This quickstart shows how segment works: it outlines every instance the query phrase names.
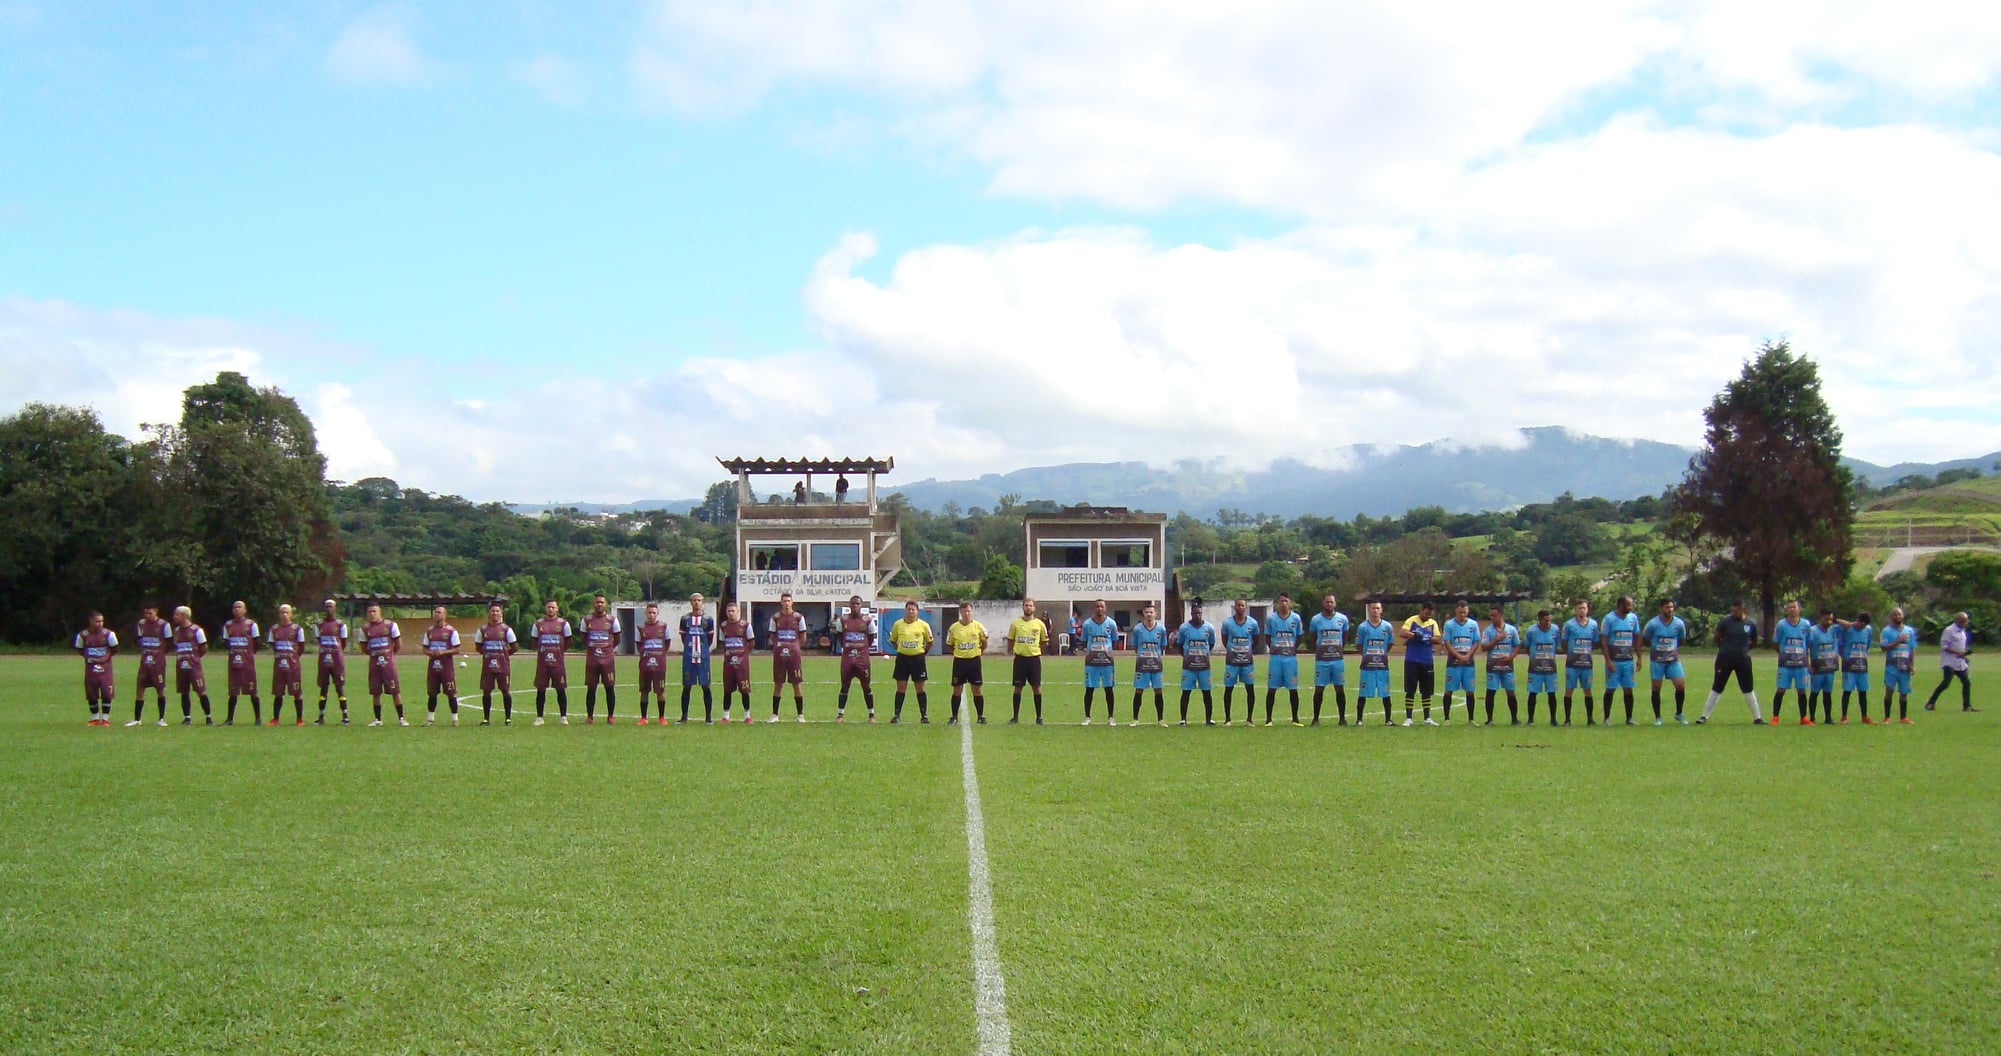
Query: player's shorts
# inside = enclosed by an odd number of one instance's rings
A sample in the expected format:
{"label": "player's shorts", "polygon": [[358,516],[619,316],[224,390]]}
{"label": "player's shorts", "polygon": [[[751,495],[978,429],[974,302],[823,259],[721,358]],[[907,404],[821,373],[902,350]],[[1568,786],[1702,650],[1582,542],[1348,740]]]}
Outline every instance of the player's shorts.
{"label": "player's shorts", "polygon": [[426,663],[426,672],[427,694],[448,693],[456,696],[455,660],[447,658],[440,664]]}
{"label": "player's shorts", "polygon": [[1636,664],[1634,660],[1610,661],[1607,670],[1606,689],[1636,689]]}
{"label": "player's shorts", "polygon": [[497,669],[490,669],[482,665],[480,680],[481,693],[501,692],[505,694],[510,692],[511,668],[507,665],[503,665]]}
{"label": "player's shorts", "polygon": [[227,691],[232,695],[240,694],[255,695],[257,691],[255,667],[249,657],[232,655],[227,660]]}
{"label": "player's shorts", "polygon": [[843,657],[839,669],[839,683],[844,690],[854,681],[858,681],[866,688],[872,685],[870,665],[868,660],[850,661]]}
{"label": "player's shorts", "polygon": [[567,690],[567,666],[560,658],[552,661],[545,661],[538,657],[533,680],[534,688],[539,691],[548,689]]}
{"label": "player's shorts", "polygon": [[1593,683],[1594,669],[1585,667],[1565,667],[1564,672],[1564,688],[1566,692],[1580,688],[1588,692],[1592,691]]}
{"label": "player's shorts", "polygon": [[147,663],[149,658],[142,654],[141,660],[136,678],[138,691],[142,692],[149,688],[164,692],[166,684],[166,667],[164,658],[153,658],[153,662]]}
{"label": "player's shorts", "polygon": [[1390,672],[1386,669],[1377,669],[1363,668],[1360,673],[1360,687],[1359,698],[1364,699],[1379,697],[1386,698],[1390,697]]}
{"label": "player's shorts", "polygon": [[1268,658],[1267,670],[1268,688],[1279,690],[1297,690],[1299,686],[1299,674],[1297,656],[1280,656]]}
{"label": "player's shorts", "polygon": [[175,671],[175,685],[177,693],[192,692],[206,694],[205,674],[202,665],[198,660],[185,663],[177,663]]}
{"label": "player's shorts", "polygon": [[1406,661],[1404,665],[1404,695],[1407,700],[1415,696],[1421,696],[1428,699],[1433,695],[1435,687],[1435,667],[1430,663],[1413,663]]}
{"label": "player's shorts", "polygon": [[1720,655],[1716,658],[1714,677],[1712,681],[1712,692],[1720,692],[1725,688],[1731,676],[1735,676],[1740,691],[1747,693],[1752,692],[1754,688],[1751,660],[1749,656],[1726,656]]}
{"label": "player's shorts", "polygon": [[951,682],[954,687],[964,685],[983,686],[983,659],[979,657],[954,657],[951,670]]}
{"label": "player's shorts", "polygon": [[1212,689],[1212,669],[1206,669],[1192,670],[1184,668],[1181,673],[1180,689],[1184,692],[1199,690],[1209,693]]}
{"label": "player's shorts", "polygon": [[1323,686],[1345,686],[1345,662],[1340,660],[1333,661],[1315,661],[1314,678],[1316,687]]}
{"label": "player's shorts", "polygon": [[1011,682],[1014,687],[1030,686],[1040,689],[1042,681],[1042,672],[1041,657],[1016,656],[1013,661]]}
{"label": "player's shorts", "polygon": [[796,656],[787,657],[774,654],[772,662],[772,674],[774,686],[789,684],[797,686],[803,683],[802,660]]}
{"label": "player's shorts", "polygon": [[295,660],[274,660],[272,671],[271,690],[274,698],[289,695],[296,697],[302,695],[302,676],[300,663]]}
{"label": "player's shorts", "polygon": [[345,667],[344,662],[328,663],[322,660],[317,667],[317,686],[323,693],[331,684],[344,688],[345,682]]}
{"label": "player's shorts", "polygon": [[1804,666],[1782,666],[1778,668],[1776,685],[1779,690],[1797,689],[1807,690],[1811,672]]}
{"label": "player's shorts", "polygon": [[1867,672],[1861,672],[1843,671],[1842,676],[1842,689],[1844,693],[1855,692],[1866,694],[1870,692],[1869,676]]}
{"label": "player's shorts", "polygon": [[928,680],[927,656],[923,654],[909,655],[899,653],[895,656],[893,668],[893,681],[914,681],[922,684]]}
{"label": "player's shorts", "polygon": [[84,687],[87,700],[110,702],[114,694],[114,679],[112,667],[108,660],[92,671],[91,665],[86,664],[84,675]]}
{"label": "player's shorts", "polygon": [[369,691],[371,695],[400,693],[400,679],[397,667],[393,659],[388,657],[370,657],[368,664],[368,675]]}
{"label": "player's shorts", "polygon": [[1685,670],[1681,661],[1677,660],[1665,664],[1659,663],[1650,663],[1649,668],[1651,681],[1660,682],[1664,680],[1685,680]]}
{"label": "player's shorts", "polygon": [[1894,668],[1886,667],[1883,674],[1883,685],[1885,689],[1903,695],[1908,695],[1911,691],[1911,672],[1904,671]]}
{"label": "player's shorts", "polygon": [[1545,693],[1553,695],[1558,691],[1558,675],[1554,672],[1529,672],[1527,676],[1527,685],[1526,692],[1530,694],[1538,694]]}
{"label": "player's shorts", "polygon": [[1116,669],[1110,665],[1086,665],[1084,669],[1084,688],[1089,689],[1113,689],[1116,685]]}
{"label": "player's shorts", "polygon": [[616,681],[616,662],[614,657],[609,656],[598,658],[587,656],[584,666],[585,685],[588,689],[601,685],[608,687],[614,686]]}
{"label": "player's shorts", "polygon": [[1834,686],[1834,673],[1829,672],[1811,674],[1810,692],[1816,694],[1825,692],[1832,693]]}
{"label": "player's shorts", "polygon": [[1488,692],[1502,691],[1512,694],[1516,691],[1516,673],[1512,670],[1488,670],[1485,687]]}
{"label": "player's shorts", "polygon": [[1255,670],[1253,664],[1226,664],[1224,674],[1224,688],[1230,688],[1241,684],[1249,688],[1255,688]]}
{"label": "player's shorts", "polygon": [[1148,690],[1161,691],[1164,687],[1164,677],[1162,671],[1139,672],[1135,671],[1133,687],[1137,691]]}
{"label": "player's shorts", "polygon": [[684,659],[682,667],[681,685],[686,686],[699,686],[706,687],[711,685],[712,663],[706,660],[699,663],[691,663]]}
{"label": "player's shorts", "polygon": [[1449,693],[1460,691],[1470,693],[1475,691],[1476,685],[1477,668],[1471,664],[1460,666],[1450,665],[1446,666],[1446,674],[1444,692]]}
{"label": "player's shorts", "polygon": [[726,660],[722,666],[723,674],[723,688],[726,699],[732,693],[741,692],[747,696],[751,690],[749,660],[746,656],[741,664],[731,664]]}

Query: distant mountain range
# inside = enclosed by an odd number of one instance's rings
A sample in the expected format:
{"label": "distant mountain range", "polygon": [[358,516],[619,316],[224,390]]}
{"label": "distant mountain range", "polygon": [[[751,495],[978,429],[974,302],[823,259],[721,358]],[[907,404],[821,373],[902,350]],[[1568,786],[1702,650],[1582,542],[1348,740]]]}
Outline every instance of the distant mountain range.
{"label": "distant mountain range", "polygon": [[[1344,451],[1343,469],[1322,469],[1284,460],[1260,471],[1227,470],[1211,463],[1186,461],[1159,468],[1138,462],[1084,463],[1024,469],[967,480],[927,480],[884,486],[886,492],[903,494],[915,507],[936,511],[950,503],[962,508],[994,506],[1003,494],[1073,504],[1118,505],[1209,518],[1222,508],[1289,518],[1308,513],[1347,519],[1357,514],[1396,515],[1416,506],[1439,505],[1451,512],[1475,512],[1549,501],[1563,494],[1621,499],[1657,494],[1681,479],[1695,448],[1643,440],[1621,440],[1577,434],[1558,426],[1524,429],[1525,444],[1514,447],[1472,447],[1445,440],[1414,446],[1357,445]],[[1859,478],[1880,485],[1914,473],[1933,475],[1951,468],[1977,467],[1992,473],[2001,451],[1981,457],[1930,464],[1904,463],[1886,467],[1850,459],[1846,462]],[[612,504],[568,503],[513,507],[524,514],[570,504],[587,512],[622,512],[655,509],[688,510],[702,500],[684,499]]]}

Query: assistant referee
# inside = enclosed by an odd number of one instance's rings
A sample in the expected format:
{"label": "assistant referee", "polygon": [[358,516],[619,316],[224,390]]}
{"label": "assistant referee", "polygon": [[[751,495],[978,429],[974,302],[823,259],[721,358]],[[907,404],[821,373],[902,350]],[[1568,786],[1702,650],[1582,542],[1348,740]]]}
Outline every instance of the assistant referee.
{"label": "assistant referee", "polygon": [[891,724],[899,723],[908,684],[913,681],[917,684],[916,696],[921,723],[928,723],[928,709],[926,692],[927,672],[927,655],[934,638],[930,625],[919,616],[919,605],[915,600],[906,602],[903,618],[892,624],[890,640],[895,653],[893,676],[896,688]]}
{"label": "assistant referee", "polygon": [[1043,707],[1041,659],[1049,641],[1048,627],[1036,614],[1035,601],[1026,598],[1022,605],[1022,615],[1010,624],[1008,638],[1013,656],[1012,688],[1013,692],[1013,713],[1009,724],[1019,723],[1023,685],[1032,686],[1036,720],[1038,725],[1043,723]]}

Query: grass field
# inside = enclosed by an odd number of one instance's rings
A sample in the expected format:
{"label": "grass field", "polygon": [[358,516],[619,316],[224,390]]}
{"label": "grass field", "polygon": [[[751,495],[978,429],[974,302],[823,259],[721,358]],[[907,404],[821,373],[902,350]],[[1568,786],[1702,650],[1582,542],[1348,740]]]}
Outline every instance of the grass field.
{"label": "grass field", "polygon": [[[1080,667],[1050,660],[1049,727],[990,725],[972,732],[1013,1050],[1020,1053],[1655,1052],[2001,1052],[2000,695],[1983,681],[1973,716],[1948,703],[1910,727],[1752,728],[1733,691],[1710,727],[1510,728],[1078,728]],[[7,657],[0,672],[0,1051],[34,1053],[705,1052],[964,1053],[976,1050],[960,729],[931,725],[596,726],[429,729],[152,727],[85,729],[75,659]],[[831,718],[832,687],[811,685],[808,717]],[[120,665],[118,722],[130,717],[130,662]]]}

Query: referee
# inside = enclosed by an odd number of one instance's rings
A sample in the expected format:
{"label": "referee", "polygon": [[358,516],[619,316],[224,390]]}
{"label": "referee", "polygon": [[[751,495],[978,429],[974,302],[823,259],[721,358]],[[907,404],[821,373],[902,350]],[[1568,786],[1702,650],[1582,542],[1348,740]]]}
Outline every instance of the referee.
{"label": "referee", "polygon": [[1952,623],[1948,624],[1941,634],[1941,655],[1942,681],[1932,693],[1925,706],[1925,710],[1934,710],[1937,700],[1956,678],[1960,684],[1963,712],[1973,712],[1978,710],[1971,705],[1968,654],[1970,650],[1969,614],[1963,611],[1956,614]]}
{"label": "referee", "polygon": [[1041,657],[1049,642],[1048,626],[1036,615],[1036,605],[1032,599],[1023,599],[1022,616],[1011,622],[1007,635],[1013,655],[1012,687],[1013,691],[1013,714],[1009,724],[1019,723],[1023,685],[1032,686],[1036,724],[1043,724],[1043,707]]}
{"label": "referee", "polygon": [[984,626],[974,619],[972,603],[961,605],[959,620],[951,625],[945,636],[953,656],[951,680],[952,692],[951,713],[947,724],[958,724],[963,694],[969,687],[977,723],[985,724],[982,689],[983,677],[983,655],[988,643],[988,635]]}
{"label": "referee", "polygon": [[934,637],[929,624],[920,618],[918,602],[906,601],[903,618],[892,625],[890,639],[895,655],[893,674],[896,689],[891,724],[899,723],[908,684],[913,681],[917,683],[917,702],[921,723],[928,724],[926,687],[927,675],[927,655]]}
{"label": "referee", "polygon": [[1708,721],[1721,694],[1733,673],[1749,707],[1754,725],[1763,725],[1760,705],[1753,684],[1751,650],[1759,641],[1760,633],[1757,625],[1746,618],[1744,602],[1740,598],[1730,604],[1730,615],[1718,622],[1714,635],[1718,650],[1712,687],[1697,723],[1702,724]]}

